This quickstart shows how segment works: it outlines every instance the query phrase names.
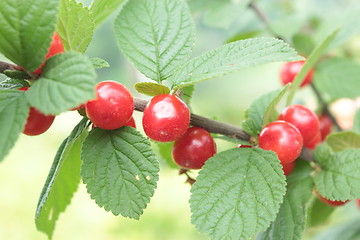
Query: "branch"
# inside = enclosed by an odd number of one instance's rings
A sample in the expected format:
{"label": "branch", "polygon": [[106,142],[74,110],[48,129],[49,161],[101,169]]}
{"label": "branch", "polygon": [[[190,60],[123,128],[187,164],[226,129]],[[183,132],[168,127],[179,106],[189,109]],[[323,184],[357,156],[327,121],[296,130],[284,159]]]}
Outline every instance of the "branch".
{"label": "branch", "polygon": [[343,130],[338,123],[335,118],[331,113],[329,110],[329,107],[327,103],[323,98],[318,90],[315,86],[315,85],[311,83],[310,85],[313,91],[317,97],[320,103],[322,104],[323,108],[323,112],[328,116],[339,131],[341,131]]}
{"label": "branch", "polygon": [[284,41],[285,41],[284,39],[277,34],[276,34],[272,28],[269,23],[269,21],[266,15],[265,14],[258,6],[255,2],[254,0],[250,2],[248,6],[250,8],[254,11],[257,17],[264,25],[267,31],[273,36]]}
{"label": "branch", "polygon": [[[209,133],[216,133],[230,137],[247,141],[250,141],[250,137],[245,131],[238,127],[225,123],[203,117],[195,114],[191,114],[191,125],[196,126],[206,129]],[[312,162],[314,161],[313,156],[313,151],[307,148],[303,148],[300,157],[306,161]],[[147,100],[139,99],[134,97],[135,110],[143,112],[148,102]]]}
{"label": "branch", "polygon": [[[191,125],[196,126],[203,128],[208,131],[208,132],[221,134],[232,138],[235,138],[247,141],[251,140],[250,139],[250,137],[245,131],[238,127],[221,122],[200,116],[195,114],[191,114],[191,122],[190,120]],[[148,101],[141,99],[134,98],[135,110],[143,112],[143,111],[146,106],[148,102]]]}

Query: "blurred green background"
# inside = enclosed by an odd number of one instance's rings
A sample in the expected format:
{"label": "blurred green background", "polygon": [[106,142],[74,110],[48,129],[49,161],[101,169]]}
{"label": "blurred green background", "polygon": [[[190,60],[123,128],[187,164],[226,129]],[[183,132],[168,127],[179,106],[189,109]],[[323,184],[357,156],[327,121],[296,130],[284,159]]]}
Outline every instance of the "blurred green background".
{"label": "blurred green background", "polygon": [[[139,221],[114,216],[100,208],[90,198],[82,184],[65,213],[60,216],[53,239],[71,239],[106,240],[114,239],[147,240],[176,240],[207,239],[207,237],[198,233],[190,222],[190,212],[188,203],[190,186],[184,183],[186,177],[178,175],[176,170],[169,168],[163,161],[159,181],[153,198]],[[57,117],[50,130],[41,136],[31,137],[22,135],[10,153],[0,165],[0,240],[47,239],[45,235],[37,231],[34,222],[35,210],[39,196],[58,146],[81,118],[76,112],[66,112]],[[241,126],[245,110],[254,99],[269,91],[280,87],[278,75],[282,63],[276,63],[246,70],[224,77],[197,84],[191,105],[193,112],[211,118]],[[262,24],[256,18],[253,12],[249,10],[229,13],[230,7],[242,1],[230,0],[191,0],[190,4],[197,24],[197,40],[194,52],[195,56],[221,45],[231,38],[240,34],[253,33],[257,36],[269,36]],[[312,24],[319,25],[337,17],[340,13],[359,6],[356,0],[325,0],[288,1],[282,0],[263,0],[257,2],[267,14],[274,30],[285,39],[289,39],[293,34],[302,30]],[[116,80],[126,85],[135,96],[145,98],[136,94],[133,84],[145,79],[124,59],[116,45],[112,24],[116,13],[97,30],[86,54],[91,57],[99,57],[108,61],[112,67],[98,70],[98,80]],[[353,202],[344,207],[337,209],[328,222],[321,226],[309,229],[304,239],[330,239],[326,229],[337,229],[332,227],[347,221],[353,221],[354,226],[360,226],[360,212]],[[337,54],[346,54],[348,50],[353,53],[356,60],[360,54],[357,34],[344,44]],[[297,96],[297,101],[314,105],[315,99],[308,89],[303,89]],[[235,144],[218,141],[218,151],[236,146]],[[141,113],[135,113],[135,119],[138,127],[141,131]],[[91,1],[83,1],[86,6]],[[326,29],[326,25],[319,29]],[[0,75],[0,80],[5,79]]]}

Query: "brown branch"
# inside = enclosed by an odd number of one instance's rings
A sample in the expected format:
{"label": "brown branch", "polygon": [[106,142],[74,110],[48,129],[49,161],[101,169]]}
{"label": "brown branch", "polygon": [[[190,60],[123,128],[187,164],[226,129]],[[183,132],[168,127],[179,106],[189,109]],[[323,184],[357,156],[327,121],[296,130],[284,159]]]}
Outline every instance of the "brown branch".
{"label": "brown branch", "polygon": [[285,41],[284,39],[277,34],[276,34],[272,28],[269,23],[268,17],[265,14],[258,6],[255,2],[255,0],[254,0],[249,3],[248,7],[253,10],[257,17],[264,25],[267,31],[273,36],[284,41]]}
{"label": "brown branch", "polygon": [[[213,133],[217,133],[223,135],[233,138],[241,139],[242,140],[249,141],[250,137],[245,131],[238,127],[234,126],[221,122],[204,117],[195,114],[191,114],[191,125],[196,126],[203,128],[209,132]],[[146,106],[148,101],[141,99],[134,98],[135,108],[135,110],[140,111],[142,112]]]}
{"label": "brown branch", "polygon": [[322,96],[318,90],[315,86],[315,85],[311,83],[310,85],[313,91],[317,97],[319,101],[322,105],[323,109],[323,113],[325,113],[331,120],[335,126],[339,131],[341,131],[343,130],[338,123],[335,118],[331,113],[329,110],[329,107],[327,103]]}

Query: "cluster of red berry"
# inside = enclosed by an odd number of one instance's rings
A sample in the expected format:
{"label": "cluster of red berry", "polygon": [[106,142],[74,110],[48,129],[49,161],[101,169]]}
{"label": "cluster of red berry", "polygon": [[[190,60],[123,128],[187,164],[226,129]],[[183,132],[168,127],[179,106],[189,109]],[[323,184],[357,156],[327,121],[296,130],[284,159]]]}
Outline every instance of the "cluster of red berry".
{"label": "cluster of red berry", "polygon": [[[43,133],[49,129],[55,119],[55,115],[46,115],[42,113],[34,107],[30,107],[30,111],[24,128],[23,133],[30,136],[39,135]],[[46,60],[51,57],[57,54],[64,52],[64,48],[61,39],[57,33],[54,33],[50,46],[43,62],[40,67],[32,73],[37,75],[41,74],[41,72]],[[27,91],[28,87],[23,87],[18,90]]]}

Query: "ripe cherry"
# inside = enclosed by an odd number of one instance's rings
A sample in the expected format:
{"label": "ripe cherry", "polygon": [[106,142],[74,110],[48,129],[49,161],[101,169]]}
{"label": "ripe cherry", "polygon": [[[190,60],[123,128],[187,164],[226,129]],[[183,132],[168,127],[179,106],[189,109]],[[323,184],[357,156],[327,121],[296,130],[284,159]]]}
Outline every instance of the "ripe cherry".
{"label": "ripe cherry", "polygon": [[296,161],[292,161],[294,162],[286,163],[282,163],[282,167],[284,172],[284,175],[288,176],[286,175],[288,175],[294,170]]}
{"label": "ripe cherry", "polygon": [[146,134],[150,139],[161,142],[168,142],[173,141],[179,138],[184,134],[187,129],[190,122],[190,111],[188,107],[181,99],[174,95],[166,94],[161,94],[151,99],[144,110],[143,117],[142,121],[144,130]]}
{"label": "ripe cherry", "polygon": [[134,119],[132,116],[125,125],[125,126],[129,126],[135,128],[136,128],[136,124]]}
{"label": "ripe cherry", "polygon": [[[23,133],[30,136],[40,135],[41,134],[48,130],[52,124],[55,118],[55,116],[51,115],[45,115],[33,107],[30,107],[30,111],[24,128]],[[28,87],[22,87],[24,88],[19,88],[19,90],[26,91],[28,90]]]}
{"label": "ripe cherry", "polygon": [[360,207],[360,199],[356,199],[356,203],[358,207],[359,209]]}
{"label": "ripe cherry", "polygon": [[318,132],[311,142],[307,143],[304,142],[304,147],[314,150],[319,143],[321,142],[321,134],[319,130]]}
{"label": "ripe cherry", "polygon": [[48,52],[45,57],[44,61],[40,67],[34,71],[34,74],[40,74],[44,65],[46,60],[51,57],[57,54],[65,52],[64,51],[64,49],[63,44],[60,37],[57,33],[54,33],[52,39],[52,41],[48,50]]}
{"label": "ripe cherry", "polygon": [[318,117],[320,125],[321,141],[324,141],[328,134],[330,134],[332,129],[333,123],[331,119],[325,114],[321,114],[323,115],[319,115]]}
{"label": "ripe cherry", "polygon": [[287,163],[293,162],[300,155],[303,145],[303,139],[298,129],[293,125],[287,122],[278,120],[271,123],[264,127],[261,132],[259,136],[259,147],[266,150],[272,150],[277,154],[279,159],[282,164]]}
{"label": "ripe cherry", "polygon": [[214,141],[209,132],[202,128],[198,127],[190,127],[184,134],[184,135],[175,141],[172,151],[172,155],[175,162],[180,166],[184,168],[191,169],[200,169],[209,158],[213,156],[216,152],[216,145]]}
{"label": "ripe cherry", "polygon": [[[305,62],[306,61],[295,61],[293,62],[288,62],[283,65],[280,71],[280,79],[284,86],[285,85],[289,83],[292,83],[297,74],[299,73],[303,66]],[[301,87],[305,86],[311,83],[313,74],[313,69],[311,69],[307,74],[304,79],[300,86]]]}
{"label": "ripe cherry", "polygon": [[278,119],[281,120],[288,122],[294,125],[300,132],[303,138],[304,145],[311,143],[318,133],[320,128],[319,120],[314,112],[304,106],[300,105],[293,105],[288,107],[280,114],[280,115]]}
{"label": "ripe cherry", "polygon": [[131,117],[133,113],[134,107],[134,103],[133,98],[131,94],[125,86],[117,82],[113,81],[104,81],[97,84],[96,89],[96,93],[97,99],[89,101],[85,104],[85,108],[86,114],[91,121],[93,123],[98,127],[107,130],[111,130],[119,128],[127,123]]}
{"label": "ripe cherry", "polygon": [[315,191],[319,199],[326,204],[332,207],[342,206],[343,205],[347,203],[348,202],[350,201],[340,201],[330,200],[322,196],[316,191]]}

